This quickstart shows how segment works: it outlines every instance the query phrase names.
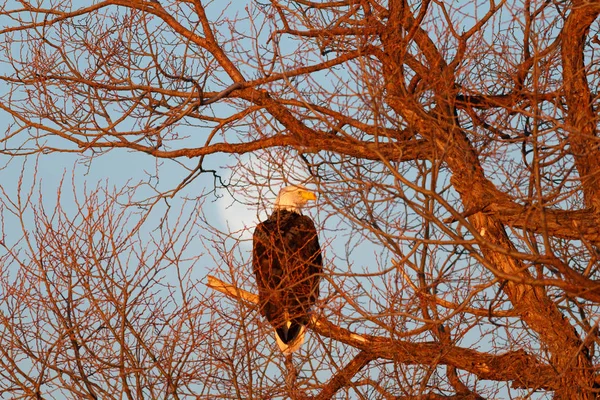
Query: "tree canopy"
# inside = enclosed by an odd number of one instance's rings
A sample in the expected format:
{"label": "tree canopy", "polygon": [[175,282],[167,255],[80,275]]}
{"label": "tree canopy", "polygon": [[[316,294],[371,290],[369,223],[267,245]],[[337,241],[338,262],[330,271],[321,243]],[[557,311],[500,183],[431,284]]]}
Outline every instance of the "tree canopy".
{"label": "tree canopy", "polygon": [[[23,168],[15,192],[4,188],[1,195],[2,227],[0,266],[0,395],[18,398],[371,398],[396,399],[526,398],[592,399],[600,392],[598,318],[600,299],[600,144],[598,119],[600,50],[598,1],[274,0],[223,3],[194,0],[112,0],[81,3],[64,0],[6,2],[0,8],[0,109],[4,122],[0,145],[0,159],[5,166],[21,159],[42,159],[73,153],[91,169],[101,157],[132,158],[137,154],[173,169],[148,172],[143,185],[102,183],[83,188],[75,176],[71,195],[64,181],[52,199],[37,186],[39,172]],[[250,216],[265,211],[280,186],[291,183],[311,185],[320,194],[316,209],[307,211],[317,220],[326,268],[308,342],[289,359],[279,353],[270,329],[252,301],[256,289],[251,272],[247,233],[214,225],[208,205],[219,192],[246,206]],[[215,275],[221,292],[205,285],[204,275]]]}

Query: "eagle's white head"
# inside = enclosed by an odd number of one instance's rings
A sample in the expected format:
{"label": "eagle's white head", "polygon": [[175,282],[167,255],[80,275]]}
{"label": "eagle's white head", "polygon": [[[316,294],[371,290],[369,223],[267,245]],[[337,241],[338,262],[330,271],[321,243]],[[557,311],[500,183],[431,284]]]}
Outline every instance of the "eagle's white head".
{"label": "eagle's white head", "polygon": [[275,202],[274,209],[277,210],[285,210],[300,213],[301,209],[305,206],[308,201],[316,200],[316,195],[305,187],[300,185],[295,185],[282,188],[279,193]]}

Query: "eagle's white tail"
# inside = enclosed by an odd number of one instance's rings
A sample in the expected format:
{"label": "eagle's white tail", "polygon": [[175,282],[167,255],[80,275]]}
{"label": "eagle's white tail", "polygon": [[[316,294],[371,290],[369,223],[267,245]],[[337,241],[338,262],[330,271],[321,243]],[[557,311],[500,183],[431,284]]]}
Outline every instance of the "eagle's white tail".
{"label": "eagle's white tail", "polygon": [[300,348],[304,341],[305,333],[306,329],[304,325],[301,325],[300,331],[296,337],[290,342],[286,344],[280,339],[278,334],[275,331],[275,336],[279,347],[284,354],[288,355],[294,352]]}

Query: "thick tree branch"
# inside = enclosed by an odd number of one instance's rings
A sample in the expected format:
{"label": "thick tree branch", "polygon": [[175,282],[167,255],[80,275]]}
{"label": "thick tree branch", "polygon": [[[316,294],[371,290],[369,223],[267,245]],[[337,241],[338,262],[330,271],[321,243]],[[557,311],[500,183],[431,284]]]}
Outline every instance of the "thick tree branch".
{"label": "thick tree branch", "polygon": [[584,61],[584,49],[590,26],[600,14],[600,3],[596,1],[580,1],[574,1],[570,14],[567,18],[561,36],[563,43],[562,50],[564,93],[568,108],[567,119],[571,149],[581,180],[585,197],[586,205],[600,210],[600,150],[598,145],[589,145],[597,141],[597,125],[598,117],[592,106],[592,95],[588,84],[586,69]]}
{"label": "thick tree branch", "polygon": [[[360,358],[347,366],[347,370],[358,371],[371,360],[379,358],[391,360],[409,365],[448,365],[475,374],[481,379],[504,381],[513,381],[514,387],[537,389],[545,388],[549,389],[556,388],[558,383],[556,372],[552,366],[542,364],[534,357],[521,350],[509,352],[499,355],[493,355],[455,346],[432,342],[422,343],[413,343],[406,341],[363,334],[357,334],[334,325],[321,316],[313,315],[311,327],[317,334],[328,337],[354,347],[362,351]],[[256,304],[257,295],[226,283],[213,276],[208,276],[208,286],[225,294],[230,297],[245,301],[251,304]],[[338,383],[329,382],[333,387]]]}
{"label": "thick tree branch", "polygon": [[[388,103],[400,115],[420,134],[430,139],[438,154],[444,154],[444,161],[453,173],[451,181],[455,189],[460,195],[465,209],[482,210],[490,203],[502,202],[506,195],[502,193],[500,198],[488,196],[498,192],[491,182],[486,178],[476,151],[465,134],[459,127],[454,117],[454,109],[443,103],[443,99],[447,97],[456,80],[451,72],[442,70],[440,80],[431,83],[431,89],[438,92],[439,101],[437,109],[431,112],[423,110],[421,106],[410,102],[400,84],[403,79],[397,72],[387,75]],[[515,311],[519,312],[523,320],[537,333],[553,355],[558,369],[563,372],[559,395],[566,398],[580,396],[587,398],[594,381],[591,361],[584,352],[581,340],[574,329],[541,287],[534,287],[509,281],[503,288],[513,304]],[[479,212],[468,218],[475,230],[486,232],[489,242],[509,252],[515,251],[515,246],[510,240],[499,218]],[[520,277],[527,281],[531,279],[530,273],[520,260],[495,251],[484,246],[481,251],[494,270],[511,276]],[[423,50],[429,58],[434,70],[444,66],[443,62],[433,60],[437,53],[426,45]],[[394,44],[402,39],[392,33],[384,40],[384,45],[391,50],[396,48]],[[401,71],[400,65],[390,71]],[[408,8],[402,8],[406,13]]]}

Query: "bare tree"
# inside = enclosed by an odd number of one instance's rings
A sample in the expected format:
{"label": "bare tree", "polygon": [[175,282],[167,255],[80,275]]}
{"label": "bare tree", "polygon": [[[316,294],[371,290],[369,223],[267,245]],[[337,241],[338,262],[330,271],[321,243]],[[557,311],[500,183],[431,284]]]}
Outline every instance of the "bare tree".
{"label": "bare tree", "polygon": [[[369,0],[232,2],[108,0],[81,6],[75,1],[4,2],[0,10],[2,111],[10,117],[0,151],[4,159],[76,152],[93,169],[93,160],[110,151],[144,153],[179,168],[183,176],[168,187],[145,182],[155,193],[142,196],[130,188],[114,191],[102,185],[93,190],[74,189],[75,206],[47,209],[28,186],[2,196],[4,218],[19,221],[19,239],[3,237],[0,348],[0,393],[7,397],[156,398],[372,398],[395,399],[528,398],[590,399],[600,391],[598,344],[600,208],[600,145],[598,115],[600,1],[376,1]],[[289,360],[279,354],[269,327],[256,310],[246,233],[219,229],[201,209],[207,199],[226,190],[255,213],[270,209],[269,200],[283,182],[311,181],[320,196],[316,217],[325,251],[326,271],[308,342]],[[201,255],[212,263],[208,269],[225,295],[202,285],[200,276],[191,274]],[[205,194],[193,193],[191,184],[206,176],[213,180]]]}

